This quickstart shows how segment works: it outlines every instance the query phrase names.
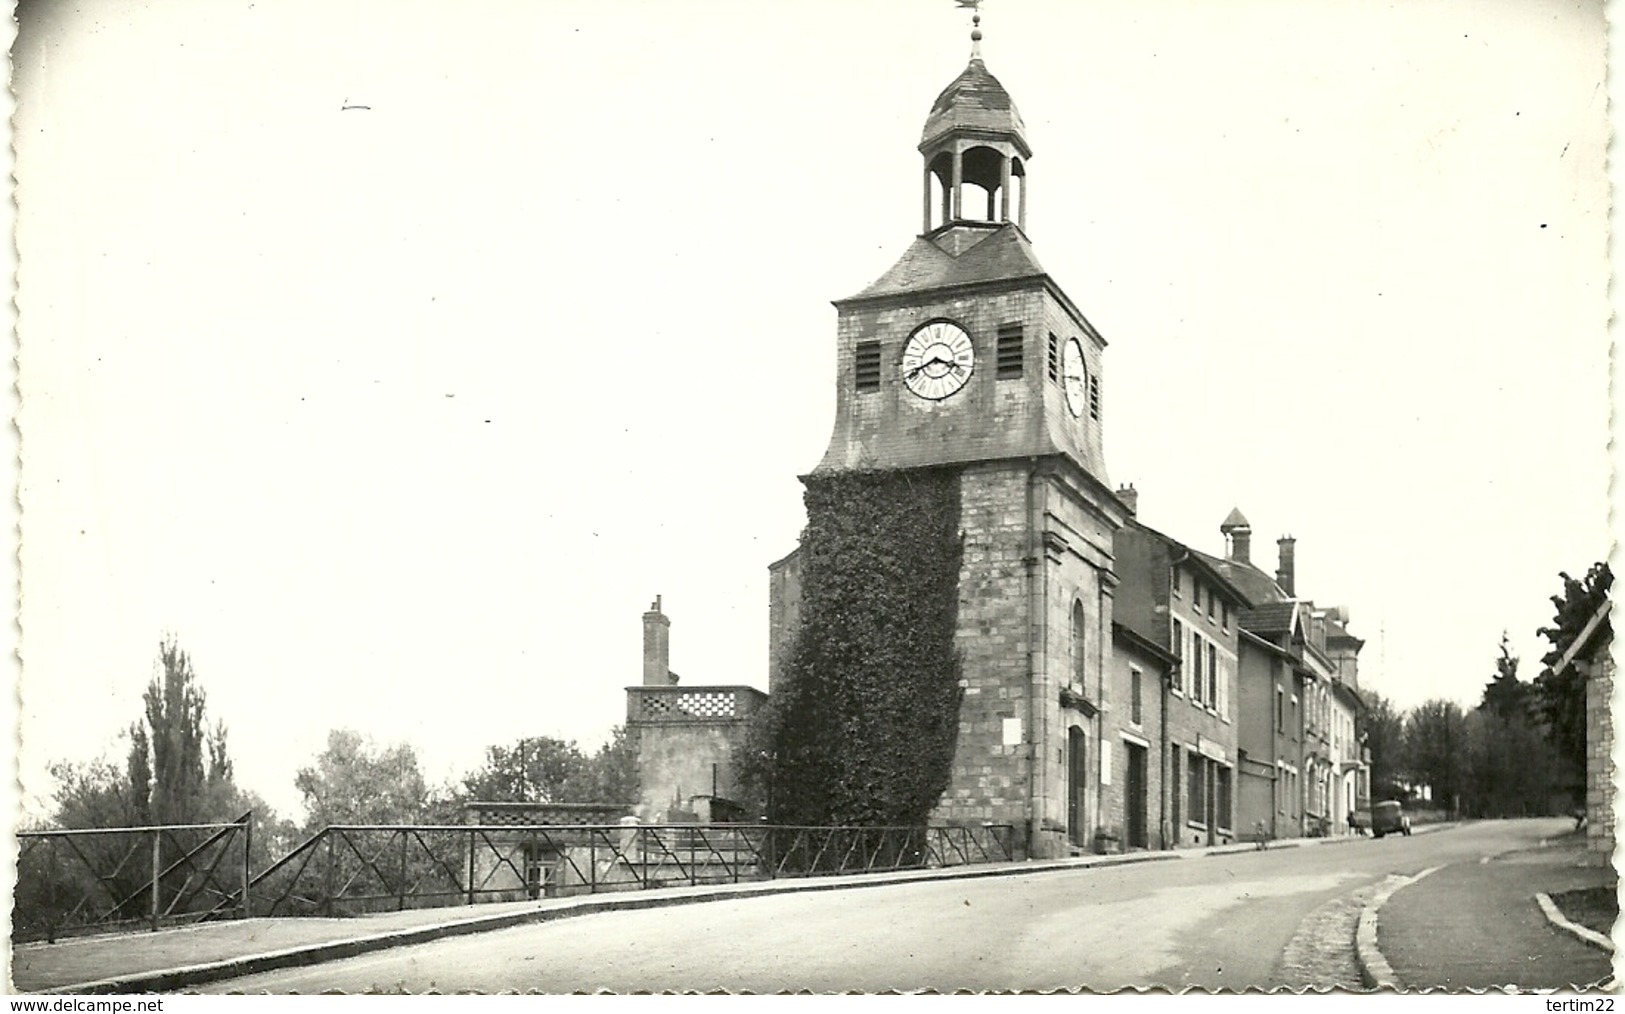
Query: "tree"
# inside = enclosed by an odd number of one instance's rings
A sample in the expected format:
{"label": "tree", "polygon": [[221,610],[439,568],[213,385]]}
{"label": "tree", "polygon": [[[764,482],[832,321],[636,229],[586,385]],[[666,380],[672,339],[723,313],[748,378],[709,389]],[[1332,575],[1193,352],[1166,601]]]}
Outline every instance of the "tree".
{"label": "tree", "polygon": [[1479,708],[1503,720],[1510,720],[1524,716],[1528,712],[1529,686],[1518,679],[1519,658],[1511,653],[1508,633],[1504,631],[1499,647],[1500,654],[1496,661],[1496,674],[1485,687]]}
{"label": "tree", "polygon": [[301,793],[307,816],[306,830],[314,831],[331,824],[383,824],[420,822],[428,818],[432,800],[412,746],[403,743],[379,749],[359,733],[345,728],[330,731],[326,747],[312,766],[299,769],[294,784]]}
{"label": "tree", "polygon": [[212,731],[206,726],[206,697],[199,683],[190,658],[171,634],[160,641],[157,668],[143,695],[144,714],[130,729],[131,744],[126,766],[130,799],[141,821],[156,823],[189,823],[234,817],[219,811],[234,804],[235,792],[223,724],[217,723]]}
{"label": "tree", "polygon": [[1459,704],[1445,699],[1432,699],[1420,705],[1410,713],[1405,722],[1405,742],[1406,766],[1411,777],[1430,785],[1435,804],[1450,809],[1458,808],[1463,790],[1467,787],[1468,763],[1468,734],[1465,714]]}
{"label": "tree", "polygon": [[544,736],[522,738],[513,746],[497,745],[487,746],[484,766],[464,777],[463,788],[469,798],[484,801],[513,802],[563,802],[569,785],[581,779],[587,760],[575,743]]}
{"label": "tree", "polygon": [[543,736],[523,738],[512,746],[498,744],[487,747],[485,765],[463,777],[462,792],[465,798],[486,801],[513,801],[589,803],[631,803],[637,799],[637,777],[634,752],[624,726],[615,726],[608,741],[589,757],[574,742]]}
{"label": "tree", "polygon": [[1361,690],[1367,704],[1362,724],[1366,745],[1370,752],[1370,789],[1373,800],[1405,798],[1406,792],[1401,783],[1405,775],[1404,764],[1404,736],[1405,716],[1394,709],[1390,701],[1375,692]]}
{"label": "tree", "polygon": [[[1584,675],[1577,666],[1569,666],[1558,672],[1556,667],[1588,623],[1608,599],[1612,581],[1611,569],[1605,561],[1593,565],[1583,579],[1577,581],[1565,572],[1559,575],[1563,582],[1563,594],[1550,597],[1556,610],[1552,626],[1540,628],[1537,632],[1553,646],[1542,658],[1543,670],[1533,683],[1536,705],[1547,726],[1560,760],[1574,772],[1584,771],[1586,738]],[[1602,636],[1611,636],[1610,621],[1604,616]]]}

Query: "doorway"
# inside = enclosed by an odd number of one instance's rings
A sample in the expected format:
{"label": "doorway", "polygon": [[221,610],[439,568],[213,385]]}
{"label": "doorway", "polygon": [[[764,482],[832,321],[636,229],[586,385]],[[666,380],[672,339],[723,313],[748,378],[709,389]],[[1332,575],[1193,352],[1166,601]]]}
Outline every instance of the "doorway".
{"label": "doorway", "polygon": [[1148,760],[1146,747],[1125,743],[1127,764],[1125,783],[1125,822],[1126,846],[1132,848],[1149,848],[1147,829],[1147,780]]}
{"label": "doorway", "polygon": [[1067,750],[1068,797],[1068,838],[1073,845],[1083,847],[1087,845],[1086,815],[1087,783],[1087,736],[1081,728],[1073,727],[1068,729]]}

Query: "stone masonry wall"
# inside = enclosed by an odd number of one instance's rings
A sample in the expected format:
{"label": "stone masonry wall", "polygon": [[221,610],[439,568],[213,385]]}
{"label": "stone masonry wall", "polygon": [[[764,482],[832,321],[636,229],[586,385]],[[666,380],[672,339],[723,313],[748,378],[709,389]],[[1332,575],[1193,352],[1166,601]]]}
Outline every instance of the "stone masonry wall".
{"label": "stone masonry wall", "polygon": [[967,468],[961,479],[961,528],[965,531],[960,584],[958,646],[963,654],[964,693],[951,783],[932,817],[933,821],[1015,823],[1020,841],[1026,820],[1030,761],[1026,732],[1030,726],[1028,664],[1028,601],[1026,580],[1027,526],[1024,514],[1026,471],[1020,467]]}

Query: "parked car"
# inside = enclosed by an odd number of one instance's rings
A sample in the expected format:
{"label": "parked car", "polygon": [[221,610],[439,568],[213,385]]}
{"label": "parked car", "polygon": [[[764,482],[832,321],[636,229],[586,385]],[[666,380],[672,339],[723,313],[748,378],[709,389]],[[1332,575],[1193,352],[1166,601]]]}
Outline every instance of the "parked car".
{"label": "parked car", "polygon": [[1406,836],[1411,835],[1411,824],[1409,816],[1404,813],[1402,805],[1399,801],[1390,800],[1374,804],[1371,809],[1371,830],[1374,837],[1380,838],[1389,833],[1400,833]]}

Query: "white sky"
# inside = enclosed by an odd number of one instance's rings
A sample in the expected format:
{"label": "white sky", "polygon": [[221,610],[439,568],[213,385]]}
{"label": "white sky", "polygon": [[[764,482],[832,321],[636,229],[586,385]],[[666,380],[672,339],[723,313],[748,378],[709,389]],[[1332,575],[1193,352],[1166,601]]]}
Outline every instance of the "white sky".
{"label": "white sky", "polygon": [[[120,755],[162,633],[177,634],[229,734],[240,783],[293,813],[293,777],[337,726],[415,745],[432,780],[476,767],[485,745],[540,734],[600,743],[640,675],[640,614],[659,593],[672,620],[673,667],[687,683],[765,683],[768,563],[792,549],[803,519],[797,477],[818,462],[833,422],[834,309],[899,257],[919,228],[919,132],[934,96],[965,66],[969,15],[943,0],[488,2],[100,2],[25,10],[16,61],[23,546],[21,772],[25,800],[45,794],[47,761]],[[984,18],[986,61],[1021,107],[1033,146],[1028,231],[1044,264],[1107,338],[1105,426],[1111,480],[1138,486],[1145,521],[1204,550],[1222,552],[1218,523],[1236,505],[1253,521],[1255,560],[1273,570],[1277,535],[1296,535],[1300,592],[1351,609],[1365,683],[1406,708],[1435,695],[1475,704],[1505,627],[1533,677],[1560,570],[1581,573],[1609,547],[1606,114],[1601,2],[1420,0],[1380,8],[1364,0],[990,0]]]}

